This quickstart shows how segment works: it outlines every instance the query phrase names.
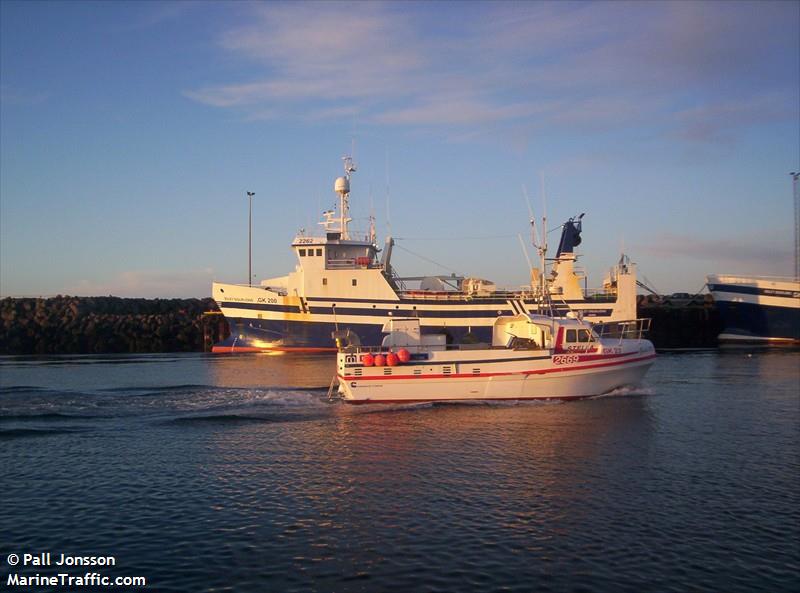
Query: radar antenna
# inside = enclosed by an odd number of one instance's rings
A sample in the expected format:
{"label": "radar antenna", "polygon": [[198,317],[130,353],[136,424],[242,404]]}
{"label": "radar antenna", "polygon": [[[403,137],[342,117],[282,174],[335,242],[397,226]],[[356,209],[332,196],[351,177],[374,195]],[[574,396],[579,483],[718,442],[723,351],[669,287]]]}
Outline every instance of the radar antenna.
{"label": "radar antenna", "polygon": [[[332,212],[323,213],[326,219],[321,223],[325,227],[327,232],[334,231],[339,231],[341,240],[349,240],[349,234],[347,226],[352,219],[349,216],[349,205],[350,181],[352,174],[357,168],[351,156],[347,155],[343,157],[345,176],[335,179],[334,191],[339,195],[340,200],[339,209],[339,218],[335,219]],[[332,229],[331,226],[337,221],[339,229]]]}

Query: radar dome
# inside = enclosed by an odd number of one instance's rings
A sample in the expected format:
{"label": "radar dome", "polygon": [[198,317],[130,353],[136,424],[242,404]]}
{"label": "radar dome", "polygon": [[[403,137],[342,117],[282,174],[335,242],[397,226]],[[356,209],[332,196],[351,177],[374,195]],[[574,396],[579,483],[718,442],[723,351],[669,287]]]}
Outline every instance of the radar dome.
{"label": "radar dome", "polygon": [[348,179],[345,177],[338,177],[335,181],[334,191],[339,194],[346,194],[350,192],[350,187]]}

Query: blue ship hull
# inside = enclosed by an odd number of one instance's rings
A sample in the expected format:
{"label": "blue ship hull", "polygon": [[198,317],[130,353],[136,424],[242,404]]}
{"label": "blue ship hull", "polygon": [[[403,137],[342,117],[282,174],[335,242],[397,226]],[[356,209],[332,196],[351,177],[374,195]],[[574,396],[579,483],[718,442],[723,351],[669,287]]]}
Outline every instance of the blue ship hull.
{"label": "blue ship hull", "polygon": [[724,328],[719,337],[719,342],[744,343],[777,343],[800,344],[800,283],[794,279],[761,278],[722,276],[709,276],[708,286],[714,298]]}
{"label": "blue ship hull", "polygon": [[[363,344],[380,344],[383,336],[381,330],[383,326],[376,324],[339,324],[320,322],[276,321],[272,320],[235,318],[228,319],[231,331],[229,337],[214,346],[213,351],[218,353],[233,352],[262,352],[266,350],[308,352],[328,352],[337,351],[333,333],[337,330],[349,330],[355,333]],[[447,343],[468,341],[491,342],[492,327],[450,326],[446,328],[423,328],[423,333],[435,333],[447,335]]]}
{"label": "blue ship hull", "polygon": [[762,341],[779,340],[800,342],[800,309],[739,302],[733,302],[719,301],[717,305],[724,328],[722,340],[755,341]]}

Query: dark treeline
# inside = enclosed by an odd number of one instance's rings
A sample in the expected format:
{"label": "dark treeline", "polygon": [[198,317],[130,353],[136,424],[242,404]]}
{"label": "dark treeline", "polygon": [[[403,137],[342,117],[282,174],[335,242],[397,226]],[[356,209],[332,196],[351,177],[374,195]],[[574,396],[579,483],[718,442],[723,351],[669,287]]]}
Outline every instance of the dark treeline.
{"label": "dark treeline", "polygon": [[[226,337],[227,325],[220,315],[206,315],[218,311],[213,299],[152,299],[105,297],[79,297],[60,296],[52,298],[7,298],[0,300],[0,354],[76,354],[166,352],[200,352],[210,349],[211,344]],[[640,297],[638,315],[653,319],[649,337],[657,348],[685,348],[714,347],[721,328],[717,312],[709,296],[692,303],[671,304]]]}
{"label": "dark treeline", "polygon": [[212,299],[156,299],[105,297],[80,297],[58,296],[53,298],[7,298],[0,300],[0,354],[66,354],[202,351],[208,347],[204,342],[210,339],[203,313],[218,310]]}

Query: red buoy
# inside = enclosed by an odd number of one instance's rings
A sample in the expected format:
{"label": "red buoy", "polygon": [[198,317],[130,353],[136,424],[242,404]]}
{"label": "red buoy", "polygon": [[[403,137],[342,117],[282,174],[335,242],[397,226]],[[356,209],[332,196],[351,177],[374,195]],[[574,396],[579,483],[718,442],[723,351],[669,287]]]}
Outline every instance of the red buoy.
{"label": "red buoy", "polygon": [[398,365],[398,356],[394,353],[393,352],[389,352],[386,356],[386,362],[387,366],[389,366],[393,367]]}
{"label": "red buoy", "polygon": [[366,367],[370,367],[373,366],[374,362],[374,358],[372,354],[368,353],[367,353],[363,355],[362,354],[361,361],[362,365]]}
{"label": "red buoy", "polygon": [[407,363],[410,359],[410,352],[406,349],[404,348],[400,348],[397,353],[397,357],[400,363]]}
{"label": "red buoy", "polygon": [[380,367],[384,366],[386,361],[384,355],[382,354],[378,354],[374,356],[374,366],[379,367]]}

